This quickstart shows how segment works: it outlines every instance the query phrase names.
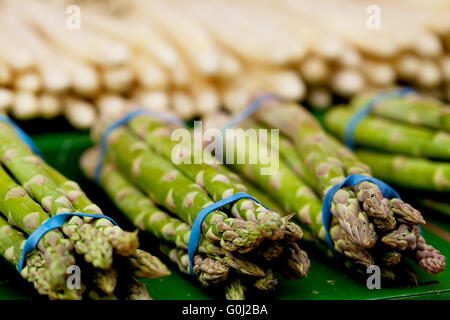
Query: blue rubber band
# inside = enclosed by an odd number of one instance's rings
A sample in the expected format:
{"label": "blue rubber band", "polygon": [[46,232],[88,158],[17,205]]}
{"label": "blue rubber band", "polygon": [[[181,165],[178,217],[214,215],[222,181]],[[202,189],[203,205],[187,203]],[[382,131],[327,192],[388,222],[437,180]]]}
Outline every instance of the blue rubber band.
{"label": "blue rubber band", "polygon": [[388,98],[395,97],[401,97],[415,91],[414,89],[407,87],[402,87],[402,88],[381,92],[377,94],[355,113],[347,124],[345,129],[345,133],[344,140],[346,145],[349,149],[354,150],[355,145],[354,136],[356,129],[361,121],[363,121],[372,111],[379,103]]}
{"label": "blue rubber band", "polygon": [[75,212],[71,213],[64,213],[58,214],[52,217],[46,221],[30,235],[27,239],[23,248],[22,255],[18,264],[18,270],[20,274],[24,266],[27,255],[34,250],[35,250],[41,238],[48,232],[54,229],[59,228],[64,225],[68,218],[72,216],[77,216],[90,217],[98,219],[107,219],[115,225],[118,225],[113,219],[107,216],[98,214],[94,214],[78,213]]}
{"label": "blue rubber band", "polygon": [[330,227],[332,218],[331,207],[332,201],[335,194],[338,190],[344,187],[349,187],[354,186],[364,181],[369,181],[377,185],[384,197],[389,199],[396,198],[401,198],[400,196],[394,189],[384,182],[371,176],[356,174],[347,177],[343,182],[332,187],[327,193],[324,200],[322,208],[322,222],[325,229],[326,235],[326,241],[329,247],[332,251],[335,256],[338,257],[338,255],[334,248],[333,241],[329,232]]}
{"label": "blue rubber band", "polygon": [[165,122],[184,126],[185,122],[179,118],[173,115],[169,114],[160,113],[148,110],[138,109],[139,110],[134,110],[127,114],[123,117],[106,128],[107,129],[103,132],[100,144],[100,152],[98,162],[95,171],[94,175],[94,179],[99,185],[101,178],[101,173],[103,168],[105,157],[106,157],[107,143],[108,138],[113,131],[120,127],[126,125],[135,118],[142,115],[150,116],[151,117]]}
{"label": "blue rubber band", "polygon": [[230,129],[237,126],[252,115],[255,112],[267,102],[272,100],[274,101],[278,101],[282,100],[282,98],[272,93],[263,93],[255,99],[243,110],[236,115],[230,120],[228,124],[221,129],[222,134],[216,137],[215,148],[215,155],[216,159],[223,163],[223,155],[222,150],[219,146],[223,144],[223,138],[226,129]]}
{"label": "blue rubber band", "polygon": [[8,117],[3,115],[0,115],[0,121],[5,122],[11,125],[20,139],[30,147],[33,152],[34,153],[40,157],[43,158],[43,156],[41,152],[37,146],[31,138],[12,120]]}
{"label": "blue rubber band", "polygon": [[195,219],[194,223],[193,223],[189,240],[188,251],[190,274],[195,275],[193,268],[194,264],[193,260],[198,248],[201,236],[201,228],[204,220],[208,214],[229,204],[237,201],[241,199],[250,199],[256,202],[261,205],[265,208],[269,209],[252,196],[244,192],[240,192],[216,202],[202,209]]}

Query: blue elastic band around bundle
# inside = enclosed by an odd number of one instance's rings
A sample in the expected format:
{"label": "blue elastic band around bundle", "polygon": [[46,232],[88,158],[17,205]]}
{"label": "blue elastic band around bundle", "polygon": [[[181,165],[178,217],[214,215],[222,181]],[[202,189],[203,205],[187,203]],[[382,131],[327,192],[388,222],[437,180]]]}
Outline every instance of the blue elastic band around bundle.
{"label": "blue elastic band around bundle", "polygon": [[94,180],[100,185],[101,173],[103,168],[105,157],[106,157],[107,143],[108,138],[112,132],[118,128],[123,126],[127,124],[135,118],[142,115],[150,116],[151,117],[165,122],[184,126],[185,122],[179,118],[171,114],[167,114],[155,112],[148,110],[138,109],[130,112],[123,117],[106,128],[106,129],[103,133],[100,144],[100,152],[98,162],[95,171],[94,176]]}
{"label": "blue elastic band around bundle", "polygon": [[380,180],[370,176],[356,174],[348,176],[343,182],[332,187],[327,193],[324,200],[322,208],[322,220],[326,233],[326,241],[329,247],[332,251],[336,258],[338,256],[334,248],[333,241],[329,232],[330,227],[332,218],[331,207],[332,201],[334,196],[337,191],[344,187],[349,187],[354,186],[364,181],[368,181],[376,184],[379,188],[384,197],[389,199],[396,198],[400,198],[400,196],[394,189],[384,182]]}
{"label": "blue elastic band around bundle", "polygon": [[223,159],[222,149],[218,147],[223,143],[223,138],[226,129],[230,129],[237,126],[249,117],[260,108],[268,101],[278,101],[282,100],[282,98],[272,93],[263,93],[251,102],[247,107],[232,118],[228,123],[228,124],[221,129],[223,135],[216,136],[215,149],[215,157],[220,161],[224,160]]}
{"label": "blue elastic band around bundle", "polygon": [[397,97],[401,97],[415,91],[414,89],[407,87],[402,87],[402,88],[381,92],[377,94],[372,98],[352,116],[345,129],[345,135],[344,140],[346,145],[349,149],[354,150],[355,143],[354,136],[356,129],[360,122],[364,120],[372,111],[379,103],[388,98]]}
{"label": "blue elastic band around bundle", "polygon": [[43,158],[42,154],[37,146],[31,138],[13,121],[8,117],[3,115],[0,115],[0,121],[5,122],[11,125],[20,139],[29,146],[34,153],[42,158]]}
{"label": "blue elastic band around bundle", "polygon": [[49,219],[33,232],[27,239],[23,248],[22,255],[18,264],[18,268],[19,274],[25,265],[25,260],[28,254],[34,250],[35,250],[41,238],[48,232],[54,229],[61,228],[70,216],[75,216],[90,217],[98,219],[106,219],[110,221],[115,225],[118,225],[113,219],[107,216],[98,214],[74,213],[62,213],[54,216]]}
{"label": "blue elastic band around bundle", "polygon": [[255,198],[247,193],[242,192],[233,195],[229,197],[225,198],[210,205],[201,210],[197,216],[192,227],[188,247],[188,251],[190,274],[195,275],[193,268],[194,264],[194,257],[197,251],[199,244],[201,236],[201,232],[203,222],[207,215],[214,211],[219,209],[227,205],[235,202],[241,199],[250,199],[256,202],[261,205],[265,208],[269,209],[265,206]]}

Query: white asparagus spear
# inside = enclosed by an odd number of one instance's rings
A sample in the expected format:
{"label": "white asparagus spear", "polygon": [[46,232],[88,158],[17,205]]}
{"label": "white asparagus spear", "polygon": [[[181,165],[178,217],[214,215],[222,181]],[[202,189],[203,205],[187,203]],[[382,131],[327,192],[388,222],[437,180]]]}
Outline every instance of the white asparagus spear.
{"label": "white asparagus spear", "polygon": [[178,90],[174,90],[171,95],[171,105],[174,112],[180,117],[185,120],[189,120],[193,118],[197,113],[196,107],[192,98],[188,93]]}
{"label": "white asparagus spear", "polygon": [[212,113],[219,109],[220,105],[220,98],[218,93],[214,85],[210,82],[206,80],[199,75],[193,77],[193,79],[190,83],[189,90],[192,96],[198,112],[202,115]]}
{"label": "white asparagus spear", "polygon": [[10,9],[2,13],[2,21],[1,26],[8,25],[11,29],[11,35],[25,48],[32,53],[37,64],[36,67],[39,71],[42,81],[42,85],[45,90],[58,93],[65,91],[71,87],[70,78],[66,70],[60,62],[59,58],[52,52],[42,38],[37,35],[35,31],[30,28],[19,14],[16,9],[14,10]]}
{"label": "white asparagus spear", "polygon": [[14,99],[13,103],[11,107],[11,111],[13,116],[14,117],[21,120],[26,120],[34,118],[38,115],[39,110],[36,96],[33,92],[25,91],[16,91],[14,95]]}
{"label": "white asparagus spear", "polygon": [[150,1],[134,0],[134,3],[142,14],[155,23],[168,34],[170,38],[177,46],[186,58],[193,69],[200,74],[207,76],[216,75],[219,70],[219,59],[218,48],[206,29],[200,26],[196,21],[192,19],[183,12],[178,10],[176,6],[165,5],[165,2],[157,1]]}
{"label": "white asparagus spear", "polygon": [[159,112],[164,112],[168,110],[170,104],[169,97],[166,91],[160,90],[153,91],[151,90],[136,90],[132,95],[132,99],[135,101],[137,106],[142,108],[148,110]]}
{"label": "white asparagus spear", "polygon": [[410,81],[418,77],[419,72],[421,64],[420,59],[416,55],[412,54],[404,54],[397,59],[395,63],[395,67],[400,79]]}
{"label": "white asparagus spear", "polygon": [[416,40],[413,44],[413,50],[420,56],[427,58],[433,58],[438,57],[442,55],[443,51],[442,45],[440,39],[436,35],[429,32],[422,33],[424,34],[417,35]]}
{"label": "white asparagus spear", "polygon": [[442,76],[442,72],[437,63],[431,60],[425,60],[421,63],[416,80],[416,83],[421,86],[426,88],[430,88],[438,86],[441,82],[443,77]]}
{"label": "white asparagus spear", "polygon": [[153,89],[155,90],[168,88],[169,84],[169,76],[166,70],[163,69],[152,57],[146,56],[142,54],[136,54],[133,58],[131,62],[132,67],[136,75],[137,84],[141,87],[147,89]]}
{"label": "white asparagus spear", "polygon": [[6,112],[10,109],[14,99],[13,94],[11,90],[6,88],[0,88],[0,113],[2,113]]}
{"label": "white asparagus spear", "polygon": [[191,1],[187,2],[178,0],[171,0],[171,3],[176,3],[181,6],[183,10],[189,13],[204,24],[215,38],[220,43],[239,56],[241,59],[254,62],[280,65],[299,60],[304,54],[304,47],[298,44],[291,38],[277,25],[264,20],[252,19],[248,16],[252,12],[245,12],[236,5],[234,7],[227,2],[221,1]]}
{"label": "white asparagus spear", "polygon": [[365,78],[359,70],[348,68],[343,68],[339,70],[332,75],[331,81],[331,86],[334,91],[339,95],[345,97],[349,97],[361,91],[365,88],[366,84]]}
{"label": "white asparagus spear", "polygon": [[37,72],[33,71],[27,71],[27,72],[19,74],[14,78],[13,87],[17,90],[21,90],[26,91],[35,92],[39,91],[42,87],[42,80],[40,76]]}
{"label": "white asparagus spear", "polygon": [[238,75],[242,72],[243,68],[241,61],[234,55],[230,52],[227,52],[227,50],[223,48],[220,52],[219,55],[219,73],[222,78],[231,78]]}
{"label": "white asparagus spear", "polygon": [[386,87],[393,84],[396,79],[396,74],[394,68],[389,63],[374,61],[367,60],[363,62],[362,68],[363,72],[369,82],[373,85],[377,87]]}
{"label": "white asparagus spear", "polygon": [[101,77],[104,87],[108,90],[113,92],[122,93],[126,92],[133,86],[135,78],[135,74],[133,69],[130,66],[124,65],[123,66],[113,67],[106,68],[103,72]]}
{"label": "white asparagus spear", "polygon": [[103,35],[96,34],[86,26],[80,29],[67,29],[66,24],[67,16],[64,7],[47,2],[43,2],[32,0],[28,0],[26,5],[22,7],[26,17],[57,45],[68,51],[96,64],[103,66],[116,66],[125,64],[130,57],[130,51],[129,47],[122,43],[113,40]]}
{"label": "white asparagus spear", "polygon": [[10,84],[11,84],[13,76],[12,71],[8,64],[6,62],[0,61],[0,86],[6,86]]}
{"label": "white asparagus spear", "polygon": [[35,64],[35,61],[31,53],[25,49],[12,38],[10,36],[6,31],[0,29],[0,58],[6,63],[7,63],[14,72],[23,72],[32,69]]}
{"label": "white asparagus spear", "polygon": [[95,104],[98,110],[100,115],[100,119],[117,119],[123,114],[127,104],[125,99],[121,96],[117,94],[102,94],[96,99]]}
{"label": "white asparagus spear", "polygon": [[303,60],[300,64],[299,68],[302,76],[306,83],[316,85],[325,83],[330,75],[329,67],[326,62],[322,57],[314,55]]}
{"label": "white asparagus spear", "polygon": [[144,20],[138,15],[131,13],[119,20],[113,17],[91,9],[87,8],[84,14],[84,18],[91,27],[99,32],[109,35],[113,38],[128,44],[133,47],[149,54],[154,57],[161,66],[169,69],[173,69],[179,64],[179,55],[177,51],[164,35],[155,27],[151,21]]}
{"label": "white asparagus spear", "polygon": [[88,129],[92,127],[95,123],[97,119],[97,114],[94,106],[90,103],[88,101],[68,96],[70,97],[65,98],[64,105],[64,114],[69,123],[76,128],[82,130]]}
{"label": "white asparagus spear", "polygon": [[37,105],[38,103],[38,112],[40,116],[46,119],[50,119],[54,118],[58,116],[62,113],[63,108],[62,101],[61,97],[58,96],[54,94],[48,93],[42,93],[38,98]]}

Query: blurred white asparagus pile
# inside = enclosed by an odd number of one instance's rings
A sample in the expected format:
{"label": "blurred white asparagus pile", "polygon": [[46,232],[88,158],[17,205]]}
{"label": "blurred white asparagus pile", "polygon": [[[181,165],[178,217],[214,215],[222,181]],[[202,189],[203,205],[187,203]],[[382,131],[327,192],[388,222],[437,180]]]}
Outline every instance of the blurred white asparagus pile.
{"label": "blurred white asparagus pile", "polygon": [[330,106],[335,95],[346,98],[369,88],[387,88],[399,82],[414,86],[442,99],[450,100],[450,2],[443,0],[422,1],[418,0],[318,0],[314,1],[300,0],[152,0],[76,1],[2,0],[0,4],[0,110],[5,110],[18,119],[28,119],[36,117],[51,118],[64,114],[72,125],[81,129],[89,129],[102,114],[120,113],[127,99],[131,98],[144,108],[160,111],[171,110],[187,120],[209,114],[224,106],[237,110],[246,99],[247,92],[256,90],[276,93],[289,100],[306,101],[314,107],[323,108]]}

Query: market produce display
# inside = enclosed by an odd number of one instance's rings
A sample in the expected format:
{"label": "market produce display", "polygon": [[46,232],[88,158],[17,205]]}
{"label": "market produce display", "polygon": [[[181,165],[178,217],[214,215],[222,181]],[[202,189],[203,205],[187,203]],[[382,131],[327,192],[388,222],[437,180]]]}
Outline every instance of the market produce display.
{"label": "market produce display", "polygon": [[[280,144],[280,155],[282,159],[275,175],[262,175],[260,169],[263,164],[231,164],[234,169],[264,189],[268,195],[272,197],[289,212],[293,210],[287,203],[299,204],[294,195],[308,194],[308,208],[317,208],[312,210],[296,210],[297,220],[305,230],[311,231],[312,235],[303,237],[307,240],[325,240],[325,235],[321,212],[322,202],[330,188],[343,181],[346,176],[355,174],[372,175],[369,167],[361,162],[353,153],[324,131],[317,120],[301,106],[279,101],[268,101],[256,112],[252,121],[248,120],[240,125],[245,128],[256,128],[262,124],[272,128],[278,128],[284,135]],[[420,212],[398,198],[386,199],[376,184],[366,181],[351,187],[344,187],[335,193],[331,207],[332,218],[330,233],[336,251],[344,255],[349,262],[347,266],[367,266],[375,264],[381,266],[383,274],[386,278],[416,282],[417,278],[408,265],[411,257],[426,271],[433,274],[441,272],[446,268],[445,259],[438,250],[425,244],[425,240],[420,234],[419,225],[426,223]],[[229,122],[230,117],[225,121],[220,121],[221,115],[213,115],[208,119],[209,127],[222,128]],[[305,189],[306,180],[316,192],[316,196],[310,189]],[[235,152],[245,152],[246,149],[235,148]],[[265,146],[255,140],[259,148]],[[248,146],[247,152],[255,148]],[[282,107],[284,112],[278,112]],[[287,173],[290,165],[290,174]]]}
{"label": "market produce display", "polygon": [[386,88],[400,82],[415,86],[441,99],[449,100],[450,86],[449,25],[448,21],[449,3],[444,0],[427,1],[413,0],[380,0],[375,4],[370,1],[332,0],[301,1],[285,0],[275,2],[268,0],[223,1],[219,0],[171,1],[118,0],[108,1],[4,0],[0,4],[0,110],[5,110],[17,119],[48,118],[64,115],[75,128],[89,129],[102,114],[116,113],[130,97],[143,108],[162,111],[170,110],[186,120],[214,112],[226,105],[239,110],[247,94],[243,87],[275,93],[291,101],[305,101],[316,108],[325,108],[333,104],[335,98],[348,98],[369,88]]}
{"label": "market produce display", "polygon": [[[401,293],[415,298],[423,294],[449,295],[449,277],[446,266],[450,237],[448,230],[450,175],[450,3],[446,0],[315,0],[106,0],[0,0],[0,253],[2,265],[18,278],[0,277],[0,298],[9,298],[18,281],[28,285],[30,294],[53,300],[148,300],[155,298],[221,298],[226,300],[361,298],[398,298]],[[387,293],[363,292],[371,270],[377,269]]]}
{"label": "market produce display", "polygon": [[[196,151],[203,155],[205,162],[200,164],[183,160],[193,160],[194,153],[187,149],[177,152],[180,161],[172,161],[171,154],[176,144],[170,140],[171,133],[176,127],[146,116],[133,118],[128,126],[115,129],[108,137],[107,155],[101,173],[100,183],[110,197],[126,216],[139,228],[149,232],[164,242],[162,251],[177,265],[182,272],[189,272],[189,262],[187,254],[193,222],[202,209],[215,201],[221,200],[238,193],[248,191],[245,183],[238,176],[203,152],[201,148]],[[226,297],[235,299],[243,293],[241,287],[250,287],[265,291],[273,290],[276,286],[278,273],[293,279],[307,276],[310,265],[307,254],[295,243],[304,236],[301,228],[290,220],[292,216],[272,211],[250,199],[241,199],[231,205],[215,211],[208,215],[203,223],[200,245],[193,262],[193,271],[198,280],[205,286],[216,284],[225,286]],[[81,161],[82,166],[89,177],[94,178],[96,166],[99,160],[98,152],[95,148],[86,152]]]}
{"label": "market produce display", "polygon": [[[26,257],[25,265],[21,272],[22,277],[33,284],[39,294],[47,296],[51,299],[150,299],[147,290],[136,278],[151,278],[167,276],[169,272],[165,265],[156,257],[145,251],[138,248],[139,244],[136,232],[128,232],[113,224],[110,220],[86,218],[73,215],[61,228],[48,231],[37,244],[37,248]],[[100,208],[92,202],[80,188],[77,183],[66,178],[35,155],[16,133],[13,127],[5,122],[0,122],[0,202],[1,254],[3,258],[14,266],[18,267],[26,239],[50,218],[59,214],[75,212],[103,214]],[[70,278],[75,267],[80,269],[78,285],[70,286]]]}

